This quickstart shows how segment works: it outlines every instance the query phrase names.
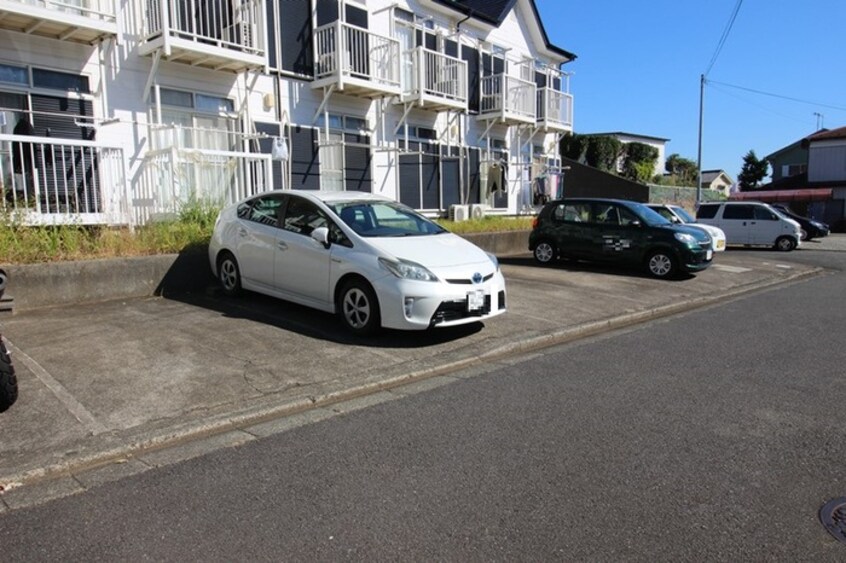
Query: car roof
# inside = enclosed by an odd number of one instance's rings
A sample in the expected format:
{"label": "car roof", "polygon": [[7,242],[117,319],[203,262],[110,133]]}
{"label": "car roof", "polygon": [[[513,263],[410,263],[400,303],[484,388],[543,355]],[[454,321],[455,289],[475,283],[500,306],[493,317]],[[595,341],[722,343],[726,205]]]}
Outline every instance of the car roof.
{"label": "car roof", "polygon": [[385,201],[394,202],[394,199],[381,195],[368,192],[350,191],[324,191],[302,190],[275,190],[263,192],[247,198],[248,199],[264,196],[271,194],[290,195],[295,195],[309,200],[322,202],[328,204],[350,202],[373,201]]}

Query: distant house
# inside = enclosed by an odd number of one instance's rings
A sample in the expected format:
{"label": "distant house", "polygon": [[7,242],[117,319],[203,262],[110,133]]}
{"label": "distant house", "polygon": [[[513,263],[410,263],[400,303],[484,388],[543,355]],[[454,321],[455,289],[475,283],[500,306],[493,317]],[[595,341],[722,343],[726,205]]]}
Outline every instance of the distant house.
{"label": "distant house", "polygon": [[718,170],[702,170],[702,189],[711,189],[727,195],[734,181],[724,170],[716,169]]}
{"label": "distant house", "polygon": [[[590,133],[589,136],[609,136],[615,138],[625,144],[635,142],[644,144],[655,147],[658,151],[658,155],[655,165],[655,169],[653,175],[662,175],[664,171],[665,155],[665,148],[670,139],[636,134],[623,132],[608,132],[606,133]],[[622,171],[623,163],[621,159],[618,163],[618,172]]]}
{"label": "distant house", "polygon": [[829,223],[837,230],[846,230],[846,126],[831,130],[822,130],[807,136],[765,157],[772,169],[772,181],[753,191],[733,194],[731,199],[755,199],[761,201],[771,201],[788,202],[795,211]]}

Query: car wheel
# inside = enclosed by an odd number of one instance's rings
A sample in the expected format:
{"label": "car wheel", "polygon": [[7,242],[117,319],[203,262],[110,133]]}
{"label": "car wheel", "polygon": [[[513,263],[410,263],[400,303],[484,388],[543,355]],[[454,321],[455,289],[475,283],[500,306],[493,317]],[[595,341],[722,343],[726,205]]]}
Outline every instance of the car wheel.
{"label": "car wheel", "polygon": [[547,265],[554,261],[558,252],[555,247],[551,242],[545,240],[538,243],[535,247],[533,255],[536,262],[542,265]]}
{"label": "car wheel", "polygon": [[359,279],[353,279],[345,283],[339,295],[337,309],[342,322],[347,329],[354,334],[361,336],[371,335],[378,331],[381,327],[379,303],[374,291],[366,281]]}
{"label": "car wheel", "polygon": [[775,245],[775,248],[780,251],[785,251],[785,252],[794,250],[796,246],[796,241],[792,237],[785,236],[777,238]]}
{"label": "car wheel", "polygon": [[218,259],[218,280],[224,293],[228,296],[234,296],[241,292],[241,282],[239,266],[232,252],[224,251]]}
{"label": "car wheel", "polygon": [[804,241],[809,240],[810,240],[808,233],[805,229],[801,229],[800,232],[800,240]]}
{"label": "car wheel", "polygon": [[669,278],[675,275],[677,271],[676,259],[669,252],[662,250],[658,250],[650,253],[646,263],[648,272],[654,277],[664,279]]}
{"label": "car wheel", "polygon": [[18,395],[18,386],[14,368],[11,361],[11,358],[7,351],[4,343],[0,340],[0,413],[6,411],[16,402]]}

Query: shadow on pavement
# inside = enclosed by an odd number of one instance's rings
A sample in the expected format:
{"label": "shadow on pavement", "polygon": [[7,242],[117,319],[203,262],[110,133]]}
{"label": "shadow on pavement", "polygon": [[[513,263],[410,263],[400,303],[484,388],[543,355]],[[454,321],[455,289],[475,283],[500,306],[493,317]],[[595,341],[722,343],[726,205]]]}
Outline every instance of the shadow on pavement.
{"label": "shadow on pavement", "polygon": [[[597,262],[588,262],[569,259],[562,259],[552,264],[543,266],[537,263],[531,255],[517,256],[499,258],[500,264],[506,265],[541,268],[545,269],[578,272],[594,273],[615,276],[634,278],[649,279],[660,281],[638,268]],[[669,283],[689,280],[695,278],[695,274],[681,272],[673,278],[662,280]]]}

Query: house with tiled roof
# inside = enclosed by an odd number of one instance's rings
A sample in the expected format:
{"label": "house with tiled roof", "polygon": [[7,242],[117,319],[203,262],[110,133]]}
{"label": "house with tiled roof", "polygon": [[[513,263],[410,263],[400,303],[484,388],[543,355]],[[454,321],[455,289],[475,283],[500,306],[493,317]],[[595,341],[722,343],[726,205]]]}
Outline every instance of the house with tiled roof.
{"label": "house with tiled roof", "polygon": [[710,189],[718,191],[727,195],[731,187],[734,183],[734,181],[724,170],[718,169],[714,170],[703,170],[701,174],[702,182],[702,187],[705,189]]}

